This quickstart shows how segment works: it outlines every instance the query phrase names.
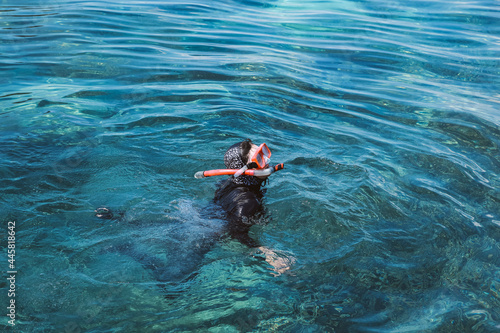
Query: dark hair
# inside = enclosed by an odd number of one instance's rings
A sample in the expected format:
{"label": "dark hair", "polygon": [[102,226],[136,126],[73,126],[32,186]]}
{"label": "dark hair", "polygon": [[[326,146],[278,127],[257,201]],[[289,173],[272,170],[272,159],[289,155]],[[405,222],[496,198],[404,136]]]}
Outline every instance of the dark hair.
{"label": "dark hair", "polygon": [[248,139],[247,137],[247,139],[241,142],[240,145],[240,155],[242,159],[245,164],[248,163],[248,154],[252,147],[252,143],[251,139]]}

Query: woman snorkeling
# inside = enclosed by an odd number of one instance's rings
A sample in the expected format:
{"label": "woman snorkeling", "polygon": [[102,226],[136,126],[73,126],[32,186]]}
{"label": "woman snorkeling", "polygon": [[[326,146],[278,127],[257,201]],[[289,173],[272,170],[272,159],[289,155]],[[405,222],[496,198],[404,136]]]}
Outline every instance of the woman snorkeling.
{"label": "woman snorkeling", "polygon": [[268,176],[277,171],[283,169],[283,164],[279,164],[273,167],[269,166],[271,152],[265,143],[258,146],[248,139],[230,146],[224,156],[224,162],[227,169],[203,171],[196,173],[195,178],[201,178],[210,176],[231,174],[234,175],[219,184],[214,197],[215,203],[221,206],[227,214],[228,222],[227,232],[235,239],[251,248],[256,248],[265,254],[266,260],[279,275],[290,268],[290,262],[294,259],[280,257],[274,251],[262,246],[256,241],[250,237],[248,233],[250,228],[254,223],[253,217],[263,210],[262,201],[265,192],[260,188],[266,181]]}
{"label": "woman snorkeling", "polygon": [[[250,227],[258,220],[255,215],[263,210],[262,203],[264,192],[261,188],[269,175],[283,168],[283,163],[270,168],[269,164],[271,153],[266,144],[256,145],[248,139],[230,146],[224,156],[224,163],[228,169],[203,171],[197,172],[195,178],[201,178],[218,175],[233,175],[227,179],[219,183],[214,198],[215,203],[220,206],[227,213],[226,233],[247,246],[263,253],[267,262],[271,265],[275,275],[279,275],[289,269],[294,259],[290,257],[279,255],[267,248],[259,245],[257,241],[248,236]],[[196,246],[185,246],[179,241],[181,249],[176,256],[182,255],[185,259],[172,261],[176,264],[170,264],[167,256],[167,260],[154,253],[149,253],[141,250],[140,244],[133,240],[128,240],[122,244],[118,244],[111,249],[126,255],[133,257],[152,273],[156,280],[163,283],[176,283],[190,277],[202,260],[204,255],[218,238],[217,234],[201,235],[199,239],[194,238]],[[95,209],[96,217],[109,220],[120,219],[122,214],[115,215],[106,207]],[[176,236],[182,237],[184,232],[188,233],[191,231],[185,230]],[[176,235],[170,235],[171,239]]]}

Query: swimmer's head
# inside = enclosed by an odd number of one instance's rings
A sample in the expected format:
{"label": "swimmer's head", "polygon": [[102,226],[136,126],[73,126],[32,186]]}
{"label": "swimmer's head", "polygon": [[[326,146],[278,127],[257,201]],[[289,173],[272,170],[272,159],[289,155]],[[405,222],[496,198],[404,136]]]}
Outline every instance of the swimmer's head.
{"label": "swimmer's head", "polygon": [[[252,156],[256,153],[260,146],[255,145],[249,138],[243,141],[235,144],[230,147],[226,152],[224,156],[224,160],[225,166],[229,169],[240,169],[246,166],[251,160]],[[262,180],[256,177],[243,175],[233,179],[233,183],[234,182],[238,184],[251,185],[260,185],[265,177]]]}
{"label": "swimmer's head", "polygon": [[246,140],[239,143],[232,145],[226,152],[224,157],[224,161],[227,168],[234,169],[239,169],[251,162],[256,162],[257,165],[256,168],[262,168],[267,167],[269,162],[269,158],[271,155],[270,151],[266,144],[259,146],[253,143],[250,139],[246,139]]}
{"label": "swimmer's head", "polygon": [[[226,152],[224,156],[224,162],[227,169],[223,169],[200,171],[196,172],[194,176],[198,179],[207,177],[223,175],[233,175],[233,183],[241,183],[239,178],[248,180],[253,179],[252,182],[257,178],[261,182],[266,179],[270,175],[276,171],[282,170],[284,166],[283,162],[272,167],[269,166],[271,152],[265,143],[263,143],[259,146],[255,145],[249,138],[243,141],[232,145]],[[259,183],[250,185],[261,185]]]}

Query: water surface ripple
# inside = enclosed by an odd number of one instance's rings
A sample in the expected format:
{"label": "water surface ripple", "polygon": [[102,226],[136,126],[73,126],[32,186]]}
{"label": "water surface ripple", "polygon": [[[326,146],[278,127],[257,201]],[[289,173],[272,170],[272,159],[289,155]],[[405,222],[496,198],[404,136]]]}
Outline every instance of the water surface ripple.
{"label": "water surface ripple", "polygon": [[[171,332],[270,332],[492,332],[500,330],[500,149],[500,7],[497,1],[374,1],[222,0],[156,1],[4,0],[0,5],[0,136],[1,214],[6,232],[8,221],[16,221],[17,327],[22,332]],[[279,275],[261,254],[220,236],[226,220],[211,202],[217,179],[194,180],[195,171],[223,167],[222,156],[228,146],[245,137],[270,145],[274,161],[286,163],[287,168],[271,177],[266,196],[267,213],[250,234],[291,268]],[[114,218],[105,220],[94,217],[95,208],[110,207]],[[1,325],[10,326],[6,315]]]}

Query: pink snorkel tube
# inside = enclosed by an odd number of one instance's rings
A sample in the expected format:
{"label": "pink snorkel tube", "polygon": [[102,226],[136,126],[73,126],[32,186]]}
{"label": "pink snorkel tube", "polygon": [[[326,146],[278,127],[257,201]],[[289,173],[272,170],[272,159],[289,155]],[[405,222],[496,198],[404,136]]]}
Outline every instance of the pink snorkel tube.
{"label": "pink snorkel tube", "polygon": [[[283,169],[285,164],[281,163],[273,167],[269,167],[264,169],[246,169],[242,174],[250,176],[255,176],[259,177],[264,176],[262,177],[268,176],[275,172]],[[234,169],[217,169],[215,170],[199,171],[193,176],[198,179],[207,177],[225,175],[234,175],[240,172],[242,170]]]}

